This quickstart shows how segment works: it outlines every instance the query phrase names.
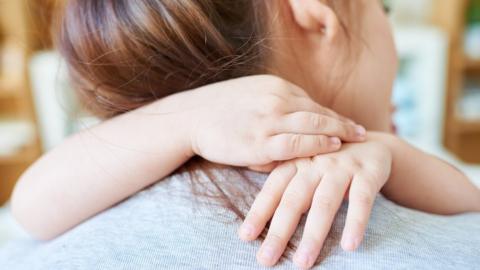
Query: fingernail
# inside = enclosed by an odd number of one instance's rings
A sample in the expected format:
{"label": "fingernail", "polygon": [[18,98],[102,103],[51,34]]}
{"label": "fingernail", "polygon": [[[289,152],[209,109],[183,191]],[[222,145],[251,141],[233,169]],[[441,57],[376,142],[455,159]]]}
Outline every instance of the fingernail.
{"label": "fingernail", "polygon": [[264,244],[261,249],[259,254],[259,258],[261,262],[262,263],[269,266],[274,264],[275,263],[276,251],[276,247],[270,244]]}
{"label": "fingernail", "polygon": [[254,229],[252,225],[245,223],[241,225],[239,232],[240,237],[245,240],[248,240],[252,238],[254,234]]}
{"label": "fingernail", "polygon": [[340,139],[336,137],[332,137],[331,139],[330,137],[330,144],[331,142],[332,146],[336,146],[337,147],[341,145],[341,141]]}
{"label": "fingernail", "polygon": [[364,137],[366,134],[366,129],[364,127],[357,125],[355,129],[356,135],[360,137]]}
{"label": "fingernail", "polygon": [[294,260],[299,267],[304,269],[309,268],[312,266],[311,254],[311,250],[304,246],[300,246],[295,255]]}

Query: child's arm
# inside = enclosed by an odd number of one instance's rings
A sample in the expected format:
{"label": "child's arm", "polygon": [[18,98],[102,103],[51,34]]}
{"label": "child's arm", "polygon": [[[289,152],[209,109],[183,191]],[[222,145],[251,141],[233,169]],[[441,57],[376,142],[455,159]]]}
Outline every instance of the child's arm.
{"label": "child's arm", "polygon": [[336,136],[346,141],[362,141],[364,135],[356,133],[359,127],[314,103],[302,90],[280,79],[270,76],[256,76],[224,82],[165,98],[141,109],[120,116],[74,136],[39,160],[24,174],[17,185],[12,198],[12,211],[17,220],[34,236],[41,239],[50,239],[168,175],[193,156],[198,155],[215,162],[239,166],[262,165],[275,161],[335,151],[341,147]]}
{"label": "child's arm", "polygon": [[425,153],[417,149],[395,136],[387,134],[373,134],[369,135],[375,140],[381,141],[390,148],[393,155],[393,161],[392,173],[389,180],[382,190],[382,193],[391,200],[396,202],[401,205],[412,208],[432,213],[447,215],[462,213],[467,212],[480,211],[480,189],[473,184],[463,173],[451,165],[431,155]]}
{"label": "child's arm", "polygon": [[302,158],[284,162],[273,170],[254,202],[238,234],[243,240],[250,241],[255,240],[262,232],[269,220],[270,224],[267,235],[257,255],[258,260],[262,265],[271,266],[277,262],[294,232],[302,215],[308,212],[302,238],[294,258],[295,263],[303,269],[311,267],[319,254],[337,211],[347,191],[349,203],[341,244],[345,250],[355,250],[361,243],[376,196],[381,189],[386,196],[402,205],[438,214],[451,214],[480,211],[480,190],[476,187],[461,173],[451,166],[410,146],[394,135],[378,133],[369,133],[367,142],[358,144],[345,144],[341,151],[309,158]]}

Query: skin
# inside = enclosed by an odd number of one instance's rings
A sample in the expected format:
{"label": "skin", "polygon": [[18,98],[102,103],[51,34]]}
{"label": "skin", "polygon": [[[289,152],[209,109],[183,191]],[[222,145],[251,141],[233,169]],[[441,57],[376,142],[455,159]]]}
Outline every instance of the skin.
{"label": "skin", "polygon": [[[273,12],[280,14],[272,27],[275,53],[271,64],[274,74],[286,79],[301,87],[317,102],[363,125],[370,131],[391,132],[391,104],[392,86],[397,72],[398,60],[391,31],[387,17],[380,2],[376,0],[360,0],[353,4],[353,8],[360,11],[345,15],[336,13],[321,1],[310,0],[302,1],[291,0],[277,2]],[[349,37],[340,24],[343,18],[346,25]],[[342,17],[354,17],[348,20]]]}
{"label": "skin", "polygon": [[366,133],[365,129],[312,101],[302,89],[277,77],[262,75],[223,82],[168,97],[145,107],[112,119],[75,135],[39,159],[22,176],[16,186],[12,198],[12,213],[20,224],[35,238],[46,240],[52,239],[96,214],[110,207],[170,174],[196,154],[208,160],[234,166],[249,166],[253,168],[265,168],[265,164],[300,157],[305,157],[340,150],[342,141],[364,141]]}
{"label": "skin", "polygon": [[[272,76],[258,76],[225,82],[171,96],[148,106],[113,119],[73,137],[41,159],[23,175],[12,198],[12,210],[17,219],[27,230],[40,239],[50,239],[168,175],[194,155],[227,165],[248,166],[268,170],[274,168],[257,200],[270,196],[270,200],[254,204],[240,232],[241,239],[250,241],[257,237],[269,219],[273,217],[272,227],[257,256],[260,263],[269,267],[276,263],[298,222],[298,215],[311,209],[304,236],[294,260],[301,268],[308,268],[314,263],[338,206],[347,191],[350,204],[342,246],[347,250],[354,250],[361,242],[375,195],[380,191],[399,204],[439,214],[452,214],[480,210],[480,193],[465,176],[450,166],[412,147],[389,134],[391,85],[396,71],[396,58],[389,28],[379,2],[372,0],[357,0],[362,12],[356,29],[366,44],[354,42],[358,55],[355,59],[339,56],[348,55],[350,43],[340,24],[339,16],[321,1],[313,0],[291,1],[273,1],[272,11],[281,15],[272,26],[274,55],[270,62],[272,74],[286,78],[301,88]],[[339,112],[377,132],[369,132],[366,137],[363,129],[325,108]],[[331,137],[364,144],[334,144]],[[314,190],[305,196],[297,196],[301,190]],[[277,166],[270,162],[286,161]]]}
{"label": "skin", "polygon": [[[301,268],[309,268],[314,265],[337,211],[346,196],[350,202],[341,244],[344,250],[352,251],[359,247],[368,223],[368,219],[377,193],[381,191],[388,197],[400,204],[439,214],[452,214],[480,210],[480,192],[462,173],[447,164],[412,147],[390,134],[390,106],[391,90],[397,67],[397,60],[391,31],[380,2],[371,0],[360,0],[356,2],[362,12],[356,28],[363,41],[349,40],[341,27],[338,15],[328,6],[317,0],[290,1],[278,2],[275,12],[281,15],[273,26],[276,53],[272,62],[276,72],[301,86],[318,102],[357,121],[372,130],[384,132],[370,132],[366,142],[359,144],[346,144],[340,152],[308,158],[302,158],[285,162],[274,169],[258,196],[239,231],[240,238],[246,241],[254,240],[260,235],[270,219],[271,223],[266,238],[257,254],[257,261],[264,266],[273,266],[278,261],[295,230],[303,213],[308,214],[302,240],[294,256],[294,262]],[[337,55],[348,55],[353,41],[358,57],[337,59]],[[345,69],[350,72],[348,78],[340,83],[335,78],[345,77]],[[338,61],[342,63],[343,69],[334,68]],[[444,203],[447,195],[449,203]]]}
{"label": "skin", "polygon": [[[257,256],[259,263],[268,266],[273,265],[279,258],[296,229],[302,215],[307,213],[307,218],[302,239],[293,259],[299,267],[306,268],[311,267],[320,253],[323,243],[329,232],[336,213],[344,199],[346,192],[350,202],[341,246],[346,250],[352,251],[360,245],[374,201],[375,196],[388,179],[391,171],[392,157],[391,152],[379,143],[370,141],[365,143],[345,145],[341,151],[335,153],[285,162],[273,171],[253,204],[242,229],[250,228],[250,237],[256,238],[271,217],[271,222],[267,236]],[[246,231],[240,231],[242,238]]]}

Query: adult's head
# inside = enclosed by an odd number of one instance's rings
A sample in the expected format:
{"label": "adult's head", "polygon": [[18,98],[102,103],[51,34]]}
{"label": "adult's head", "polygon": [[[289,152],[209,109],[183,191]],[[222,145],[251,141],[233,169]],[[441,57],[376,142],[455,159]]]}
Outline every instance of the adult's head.
{"label": "adult's head", "polygon": [[250,75],[268,73],[281,76],[304,88],[314,100],[371,128],[384,130],[388,128],[391,87],[396,69],[396,57],[387,20],[379,0],[276,0],[272,1],[248,0],[70,0],[67,7],[58,41],[62,53],[68,61],[72,76],[82,98],[88,108],[101,117],[110,117],[136,108],[171,94],[224,80]]}

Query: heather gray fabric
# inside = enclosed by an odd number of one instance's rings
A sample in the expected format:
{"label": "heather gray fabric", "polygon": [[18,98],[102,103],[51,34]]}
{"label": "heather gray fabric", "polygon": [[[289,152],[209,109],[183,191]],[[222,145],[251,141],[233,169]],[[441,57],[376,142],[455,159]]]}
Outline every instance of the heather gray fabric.
{"label": "heather gray fabric", "polygon": [[[243,243],[235,235],[239,224],[230,212],[225,212],[222,207],[213,205],[208,206],[200,202],[192,195],[191,184],[188,174],[177,174],[140,193],[126,201],[88,221],[53,241],[46,243],[40,243],[28,240],[11,243],[0,251],[0,269],[10,270],[95,269],[246,269],[259,268],[255,261],[255,254],[261,242]],[[453,217],[443,217],[426,214],[400,207],[379,196],[375,206],[364,243],[358,252],[348,253],[341,250],[339,243],[347,206],[340,210],[317,265],[317,269],[480,269],[480,214],[472,214]],[[226,169],[216,173],[227,176],[225,181],[242,181],[230,170]],[[285,259],[276,267],[280,269],[296,269],[289,259]],[[248,173],[260,183],[265,180],[263,175]]]}

